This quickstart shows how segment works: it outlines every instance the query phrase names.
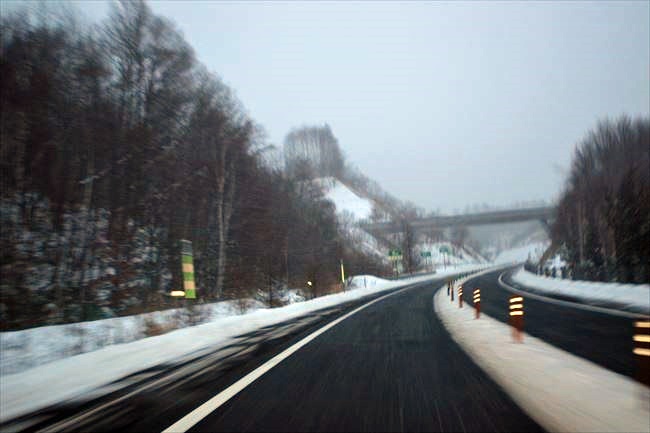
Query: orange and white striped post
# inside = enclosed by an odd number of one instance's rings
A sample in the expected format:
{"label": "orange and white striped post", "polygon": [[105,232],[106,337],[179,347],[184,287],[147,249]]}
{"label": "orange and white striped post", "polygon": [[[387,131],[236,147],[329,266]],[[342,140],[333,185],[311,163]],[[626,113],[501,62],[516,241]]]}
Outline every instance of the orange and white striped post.
{"label": "orange and white striped post", "polygon": [[473,293],[473,304],[475,308],[475,319],[479,319],[480,315],[480,308],[481,304],[480,289],[476,288]]}
{"label": "orange and white striped post", "polygon": [[509,321],[512,328],[513,341],[521,343],[523,342],[524,309],[524,305],[523,304],[524,298],[520,296],[510,296],[509,301]]}
{"label": "orange and white striped post", "polygon": [[462,308],[463,306],[463,287],[461,284],[458,289],[458,294],[459,308]]}
{"label": "orange and white striped post", "polygon": [[633,352],[637,360],[637,372],[638,380],[646,385],[650,386],[650,320],[646,321],[636,321],[634,335],[633,334],[634,347]]}

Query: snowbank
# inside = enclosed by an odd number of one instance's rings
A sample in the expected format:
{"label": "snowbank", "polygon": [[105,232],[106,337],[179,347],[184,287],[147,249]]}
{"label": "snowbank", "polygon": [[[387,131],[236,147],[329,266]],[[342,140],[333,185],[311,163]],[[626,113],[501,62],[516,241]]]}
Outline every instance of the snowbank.
{"label": "snowbank", "polygon": [[[266,308],[261,302],[250,299],[240,301],[227,301],[196,306],[196,314],[192,318],[185,309],[172,309],[136,315],[77,323],[41,327],[18,331],[0,333],[0,377],[9,374],[13,374],[36,366],[83,353],[94,351],[110,345],[128,343],[145,338],[150,334],[190,326],[193,320],[200,322],[206,322],[243,313],[246,311]],[[288,304],[292,300],[286,300]]]}
{"label": "snowbank", "polygon": [[[219,318],[209,323],[181,329],[162,335],[142,339],[124,344],[114,344],[94,351],[56,360],[19,373],[2,376],[0,383],[0,422],[31,412],[55,403],[81,396],[128,375],[162,364],[181,359],[190,354],[206,350],[216,350],[229,344],[240,335],[307,314],[314,311],[394,288],[456,273],[474,270],[478,266],[460,266],[437,274],[414,277],[396,281],[389,281],[370,276],[353,277],[354,286],[359,288],[365,278],[367,287],[327,296],[274,309],[261,309],[245,314]],[[55,348],[61,338],[65,338],[61,332],[62,326],[38,328],[32,330],[32,347],[43,345]],[[12,363],[8,357],[20,356],[24,358],[40,356],[38,351],[16,352],[1,350],[2,363]],[[92,322],[85,322],[76,326],[97,326]],[[133,321],[137,319],[128,317],[111,320]],[[3,348],[7,334],[0,334]],[[88,333],[89,339],[96,338],[96,334]]]}
{"label": "snowbank", "polygon": [[512,342],[508,326],[484,314],[475,321],[473,307],[460,309],[448,299],[444,288],[434,296],[434,309],[453,338],[473,360],[501,386],[525,412],[548,431],[587,432],[647,432],[650,425],[650,389],[625,376],[614,373],[584,359],[572,355],[527,334],[524,337],[524,344],[516,344]]}
{"label": "snowbank", "polygon": [[[379,278],[375,276],[369,275],[361,275],[352,277],[349,284],[349,288],[372,288],[386,284],[391,282],[391,281]],[[435,275],[432,277],[436,277]]]}
{"label": "snowbank", "polygon": [[646,313],[650,313],[650,284],[626,284],[579,281],[539,276],[520,268],[512,276],[513,281],[519,284],[545,293],[568,296],[579,299],[588,303],[595,302],[604,302],[618,304],[640,310]]}

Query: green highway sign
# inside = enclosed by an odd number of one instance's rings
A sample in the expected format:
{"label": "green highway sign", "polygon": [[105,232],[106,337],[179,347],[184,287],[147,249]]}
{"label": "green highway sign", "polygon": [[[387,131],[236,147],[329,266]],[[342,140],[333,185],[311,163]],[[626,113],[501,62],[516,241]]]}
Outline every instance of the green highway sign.
{"label": "green highway sign", "polygon": [[445,254],[451,254],[451,251],[449,247],[444,245],[440,247],[439,252]]}
{"label": "green highway sign", "polygon": [[420,253],[421,257],[431,257],[431,252],[429,251],[423,251]]}
{"label": "green highway sign", "polygon": [[389,249],[389,254],[390,260],[394,260],[396,261],[402,259],[402,251],[398,249],[391,249],[390,251]]}

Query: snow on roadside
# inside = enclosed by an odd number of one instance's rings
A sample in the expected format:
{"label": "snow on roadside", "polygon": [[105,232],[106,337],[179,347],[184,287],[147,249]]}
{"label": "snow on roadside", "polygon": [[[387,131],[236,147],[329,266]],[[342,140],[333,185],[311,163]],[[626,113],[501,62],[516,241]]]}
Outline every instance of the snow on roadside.
{"label": "snow on roadside", "polygon": [[571,280],[539,276],[520,268],[512,276],[513,281],[527,287],[551,294],[556,294],[574,297],[587,302],[592,301],[605,301],[640,309],[645,312],[650,313],[650,284],[624,284]]}
{"label": "snow on roadside", "polygon": [[508,326],[484,314],[475,321],[473,308],[458,308],[456,303],[451,304],[443,287],[434,297],[434,309],[453,338],[474,361],[502,387],[524,411],[548,431],[587,432],[627,432],[648,431],[650,416],[650,390],[631,379],[605,369],[591,362],[559,349],[527,334],[524,337],[524,344],[516,344],[512,342]]}
{"label": "snow on roadside", "polygon": [[[185,309],[169,309],[149,313],[76,323],[38,327],[19,331],[4,332],[0,333],[0,377],[15,373],[60,359],[97,350],[109,345],[129,343],[147,337],[147,327],[158,328],[162,333],[166,329],[176,329],[189,326],[190,319]],[[247,311],[266,308],[261,302],[250,299],[243,302],[229,301],[200,305],[196,307],[197,313],[201,318],[201,323],[221,318],[241,314]],[[286,299],[288,304],[292,299]]]}
{"label": "snow on roadside", "polygon": [[[79,397],[130,374],[179,359],[189,354],[208,349],[215,350],[229,344],[238,336],[254,330],[298,317],[314,311],[408,284],[420,282],[479,268],[475,265],[450,268],[443,272],[395,281],[389,281],[369,276],[355,277],[352,281],[355,289],[273,309],[261,309],[245,314],[219,318],[209,323],[177,330],[158,336],[145,338],[125,344],[115,344],[93,351],[53,361],[19,373],[2,376],[0,383],[0,422],[28,413],[58,402]],[[48,338],[57,339],[56,335],[49,333]],[[361,288],[364,277],[367,287]],[[4,340],[5,335],[0,333],[0,339]],[[4,359],[5,354],[3,350],[0,354]],[[37,327],[34,331],[46,329]]]}

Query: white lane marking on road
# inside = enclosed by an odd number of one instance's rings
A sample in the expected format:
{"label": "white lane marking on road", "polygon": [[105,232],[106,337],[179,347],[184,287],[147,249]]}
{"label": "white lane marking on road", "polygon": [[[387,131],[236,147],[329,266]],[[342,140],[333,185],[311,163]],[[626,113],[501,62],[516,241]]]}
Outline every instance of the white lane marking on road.
{"label": "white lane marking on road", "polygon": [[409,289],[416,287],[415,284],[396,291],[371,301],[361,306],[324,326],[301,340],[240,379],[236,382],[164,430],[163,433],[180,433],[185,432],[195,425],[267,372],[301,348],[322,334],[347,318],[375,303]]}
{"label": "white lane marking on road", "polygon": [[517,294],[542,301],[564,306],[591,311],[629,318],[646,318],[650,317],[644,314],[628,312],[602,307],[593,306],[584,304],[561,300],[540,295],[524,290],[520,290],[504,282],[502,278],[507,271],[500,274],[498,278],[499,284],[507,290]]}

